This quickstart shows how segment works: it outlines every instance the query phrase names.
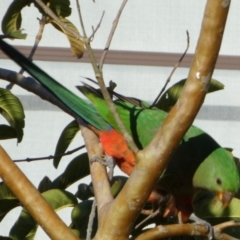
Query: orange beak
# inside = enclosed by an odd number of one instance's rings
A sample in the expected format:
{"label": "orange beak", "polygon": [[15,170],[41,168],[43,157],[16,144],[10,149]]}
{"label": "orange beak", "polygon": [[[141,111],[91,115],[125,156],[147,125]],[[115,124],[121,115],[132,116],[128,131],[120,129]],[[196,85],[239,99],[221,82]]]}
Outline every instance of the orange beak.
{"label": "orange beak", "polygon": [[234,197],[234,193],[230,192],[220,192],[218,193],[217,194],[218,198],[222,203],[224,207],[227,207],[230,203],[233,197]]}

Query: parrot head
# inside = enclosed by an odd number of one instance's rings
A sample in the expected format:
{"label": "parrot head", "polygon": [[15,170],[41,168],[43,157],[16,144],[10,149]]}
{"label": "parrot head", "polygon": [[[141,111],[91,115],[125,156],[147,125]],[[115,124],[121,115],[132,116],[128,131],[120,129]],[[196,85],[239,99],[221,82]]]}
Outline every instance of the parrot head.
{"label": "parrot head", "polygon": [[235,193],[237,193],[240,186],[240,182],[239,173],[237,166],[231,153],[226,150],[227,149],[222,148],[218,148],[209,154],[209,155],[199,166],[195,173],[193,177],[193,187],[200,188],[208,190],[217,194],[218,198],[220,199],[224,206],[227,206],[231,201]]}

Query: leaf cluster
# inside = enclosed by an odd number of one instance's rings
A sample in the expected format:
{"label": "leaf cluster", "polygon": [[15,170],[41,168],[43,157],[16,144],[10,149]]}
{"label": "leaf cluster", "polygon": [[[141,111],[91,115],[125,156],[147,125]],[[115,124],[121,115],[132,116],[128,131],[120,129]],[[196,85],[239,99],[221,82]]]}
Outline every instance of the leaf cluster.
{"label": "leaf cluster", "polygon": [[[27,18],[29,16],[22,16],[22,10],[26,7],[31,5],[33,1],[27,0],[14,0],[10,5],[7,10],[3,18],[2,23],[2,30],[5,38],[16,39],[26,39],[27,35],[28,34],[22,33],[22,18],[25,17]],[[65,17],[69,17],[71,14],[70,0],[46,0],[48,1],[43,1],[58,17],[61,22],[65,25],[72,29],[72,31],[79,35],[79,39],[80,35],[74,24],[69,20]],[[47,16],[46,17],[45,24],[50,24],[56,29],[64,34],[67,38],[70,44],[71,50],[73,55],[79,58],[83,57],[84,49],[84,45],[82,41],[83,40],[77,39],[66,31],[59,22]],[[34,5],[39,11],[44,17],[46,14],[44,10],[34,1]]]}

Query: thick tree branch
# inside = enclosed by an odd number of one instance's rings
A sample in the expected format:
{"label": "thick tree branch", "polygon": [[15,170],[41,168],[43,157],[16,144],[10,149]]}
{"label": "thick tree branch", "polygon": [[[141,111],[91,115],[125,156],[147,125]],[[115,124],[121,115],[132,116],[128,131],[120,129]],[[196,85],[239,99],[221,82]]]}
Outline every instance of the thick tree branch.
{"label": "thick tree branch", "polygon": [[35,220],[43,229],[48,235],[51,239],[58,240],[77,240],[77,237],[64,223],[45,200],[39,192],[26,177],[16,165],[10,158],[0,145],[0,176],[4,182],[11,190]]}
{"label": "thick tree branch", "polygon": [[[151,143],[143,150],[138,152],[137,157],[137,163],[127,183],[117,197],[110,206],[110,210],[105,217],[106,221],[102,223],[101,229],[98,230],[95,239],[127,239],[129,235],[132,226],[153,188],[157,179],[163,172],[175,150],[178,146],[185,133],[191,125],[201,106],[205,98],[218,55],[221,44],[230,2],[219,0],[208,0],[206,6],[200,34],[194,58],[183,93],[177,103],[172,109]],[[228,4],[222,5],[223,2],[228,2]]]}
{"label": "thick tree branch", "polygon": [[[113,196],[112,196],[110,184],[106,170],[106,167],[101,164],[98,162],[94,162],[90,164],[90,168],[92,179],[94,190],[94,194],[96,198],[98,207],[98,214],[100,210],[101,212],[101,208],[113,200]],[[85,127],[81,126],[80,125],[82,136],[83,136],[90,161],[97,157],[98,158],[102,158],[103,154],[103,150],[98,138],[95,133],[94,133],[89,129]]]}

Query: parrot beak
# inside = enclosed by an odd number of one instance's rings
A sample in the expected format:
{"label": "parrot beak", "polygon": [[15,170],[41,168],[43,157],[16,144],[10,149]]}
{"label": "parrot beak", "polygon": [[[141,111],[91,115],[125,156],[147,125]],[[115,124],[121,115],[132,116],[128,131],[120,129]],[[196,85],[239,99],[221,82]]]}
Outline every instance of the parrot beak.
{"label": "parrot beak", "polygon": [[218,198],[222,203],[224,207],[227,207],[230,203],[233,197],[234,197],[234,193],[230,192],[220,192],[218,193],[217,194]]}

